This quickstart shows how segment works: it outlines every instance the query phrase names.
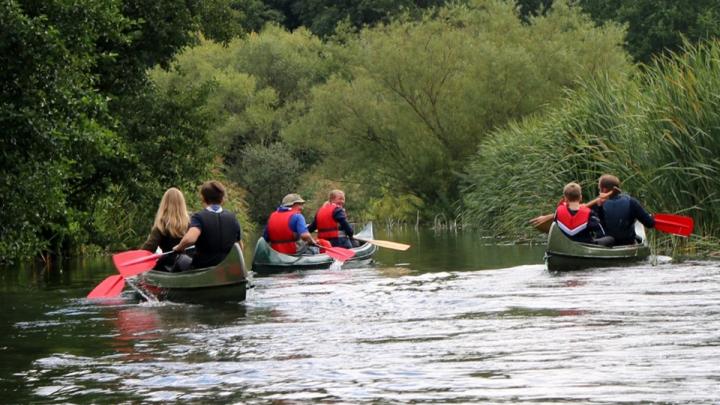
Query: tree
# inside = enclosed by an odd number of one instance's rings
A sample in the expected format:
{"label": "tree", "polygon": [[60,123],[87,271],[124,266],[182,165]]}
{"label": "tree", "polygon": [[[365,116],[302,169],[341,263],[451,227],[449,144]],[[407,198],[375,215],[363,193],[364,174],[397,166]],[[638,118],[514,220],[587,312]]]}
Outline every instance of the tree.
{"label": "tree", "polygon": [[314,88],[308,113],[292,123],[283,133],[283,137],[299,146],[315,148],[321,152],[327,165],[348,178],[375,179],[377,187],[386,186],[400,193],[413,194],[421,198],[427,208],[450,215],[459,196],[459,173],[463,170],[465,162],[488,132],[513,120],[541,111],[544,106],[560,98],[564,89],[574,86],[576,78],[598,74],[620,75],[627,71],[627,57],[619,47],[623,30],[611,25],[599,29],[577,9],[559,4],[545,16],[532,19],[530,24],[522,23],[511,4],[498,1],[478,1],[469,6],[448,7],[417,21],[400,20],[383,27],[363,30],[357,40],[350,42],[347,47],[353,58],[350,78],[335,76],[323,85]]}

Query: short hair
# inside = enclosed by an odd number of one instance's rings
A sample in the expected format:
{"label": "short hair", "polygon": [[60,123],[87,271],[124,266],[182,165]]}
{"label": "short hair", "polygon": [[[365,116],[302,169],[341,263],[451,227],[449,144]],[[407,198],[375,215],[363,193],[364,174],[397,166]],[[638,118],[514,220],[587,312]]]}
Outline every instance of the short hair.
{"label": "short hair", "polygon": [[222,204],[225,197],[225,188],[220,182],[212,180],[213,181],[208,181],[202,184],[200,188],[200,193],[205,203],[210,204]]}
{"label": "short hair", "polygon": [[344,193],[342,190],[334,189],[335,190],[330,191],[328,195],[328,201],[330,201],[334,199],[334,197],[341,195],[344,195]]}
{"label": "short hair", "polygon": [[608,191],[620,186],[620,180],[616,176],[608,174],[603,174],[599,179],[599,186],[600,188]]}
{"label": "short hair", "polygon": [[563,194],[566,200],[572,202],[579,201],[581,200],[582,192],[581,186],[578,183],[573,182],[566,184],[563,190]]}

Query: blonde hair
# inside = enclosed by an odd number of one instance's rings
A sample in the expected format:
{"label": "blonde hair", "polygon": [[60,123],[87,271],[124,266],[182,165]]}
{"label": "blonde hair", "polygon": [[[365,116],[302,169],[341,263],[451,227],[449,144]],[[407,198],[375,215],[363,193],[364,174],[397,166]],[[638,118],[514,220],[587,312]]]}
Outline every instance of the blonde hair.
{"label": "blonde hair", "polygon": [[344,195],[344,193],[342,190],[334,189],[328,193],[328,201],[332,201],[336,196]]}
{"label": "blonde hair", "polygon": [[572,182],[566,185],[563,190],[563,194],[566,200],[570,202],[580,201],[582,194],[581,187],[578,183]]}
{"label": "blonde hair", "polygon": [[165,192],[160,202],[155,218],[153,226],[163,234],[178,238],[183,237],[189,227],[189,217],[185,201],[184,196],[179,189],[172,187]]}

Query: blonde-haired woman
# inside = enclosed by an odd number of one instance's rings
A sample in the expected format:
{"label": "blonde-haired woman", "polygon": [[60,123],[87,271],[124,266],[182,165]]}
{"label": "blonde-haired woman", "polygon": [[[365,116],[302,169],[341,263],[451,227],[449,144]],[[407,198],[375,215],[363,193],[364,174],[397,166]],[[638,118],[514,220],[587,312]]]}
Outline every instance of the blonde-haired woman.
{"label": "blonde-haired woman", "polygon": [[[186,205],[185,199],[183,194],[179,189],[172,187],[165,192],[160,202],[155,218],[152,229],[147,239],[141,249],[153,252],[159,247],[164,252],[172,251],[173,247],[176,246],[188,230],[190,220]],[[176,254],[169,254],[161,258],[156,264],[155,269],[173,271],[176,260]]]}

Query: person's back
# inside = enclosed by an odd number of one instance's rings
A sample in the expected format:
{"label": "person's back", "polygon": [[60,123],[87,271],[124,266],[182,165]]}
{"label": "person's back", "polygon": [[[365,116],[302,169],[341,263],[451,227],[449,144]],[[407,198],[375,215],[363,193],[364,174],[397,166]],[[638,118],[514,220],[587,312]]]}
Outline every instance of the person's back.
{"label": "person's back", "polygon": [[195,245],[195,252],[192,262],[192,268],[202,268],[209,267],[219,264],[227,255],[235,243],[243,244],[241,240],[242,234],[241,227],[234,214],[223,209],[222,204],[225,197],[225,189],[221,183],[214,181],[208,181],[201,186],[200,192],[205,209],[193,214],[190,220],[190,228],[178,245],[172,249],[176,251],[180,251],[193,244]]}
{"label": "person's back", "polygon": [[585,243],[597,243],[596,236],[601,237],[605,235],[596,216],[592,213],[591,209],[581,204],[581,188],[578,184],[573,182],[566,185],[563,190],[563,199],[556,209],[555,216],[555,220],[557,225],[564,234],[573,241]]}
{"label": "person's back", "polygon": [[[187,230],[189,225],[189,216],[187,212],[186,204],[182,192],[176,188],[169,188],[164,194],[160,202],[155,218],[151,232],[143,245],[141,249],[153,252],[160,248],[162,252],[168,252],[172,250],[174,246],[178,244]],[[160,258],[153,269],[170,271],[174,270],[174,265],[178,257],[175,253]]]}
{"label": "person's back", "polygon": [[308,231],[307,225],[302,213],[303,207],[305,202],[300,195],[293,193],[285,196],[282,201],[280,206],[270,215],[266,226],[263,233],[263,237],[275,251],[291,255],[314,254],[318,253],[317,243],[312,237]]}
{"label": "person's back", "polygon": [[[606,233],[614,238],[617,245],[625,245],[634,244],[638,242],[635,230],[635,222],[638,221],[648,228],[653,228],[655,223],[653,219],[644,209],[637,200],[624,193],[618,192],[593,209],[599,217],[604,227]],[[616,176],[608,175],[604,175],[600,177],[599,186],[601,192],[607,192],[615,189],[619,190],[619,181]]]}
{"label": "person's back", "polygon": [[240,227],[235,215],[219,206],[220,205],[212,205],[207,208],[194,214],[191,220],[191,226],[198,226],[203,230],[195,243],[195,254],[193,257],[192,267],[197,268],[201,268],[213,266],[221,262],[231,249],[233,245],[240,240]]}

